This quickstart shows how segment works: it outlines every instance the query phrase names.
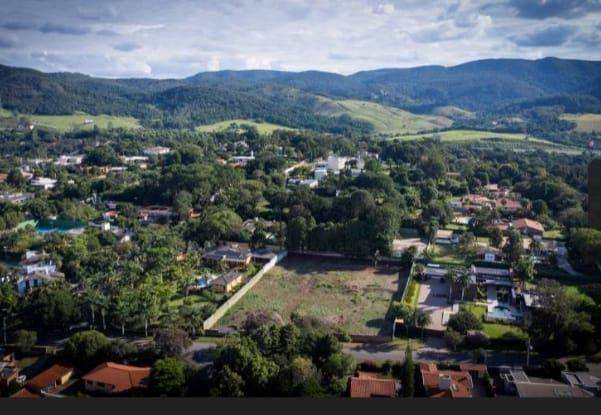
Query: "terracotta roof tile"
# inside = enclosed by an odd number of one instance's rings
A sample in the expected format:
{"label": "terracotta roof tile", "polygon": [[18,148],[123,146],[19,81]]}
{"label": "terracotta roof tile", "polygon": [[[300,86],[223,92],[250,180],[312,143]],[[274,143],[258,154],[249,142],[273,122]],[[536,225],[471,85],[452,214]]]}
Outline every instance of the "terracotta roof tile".
{"label": "terracotta roof tile", "polygon": [[92,381],[107,384],[113,386],[112,393],[119,393],[132,389],[146,386],[145,382],[150,375],[151,367],[139,367],[131,366],[109,362],[105,362],[81,378],[86,381]]}

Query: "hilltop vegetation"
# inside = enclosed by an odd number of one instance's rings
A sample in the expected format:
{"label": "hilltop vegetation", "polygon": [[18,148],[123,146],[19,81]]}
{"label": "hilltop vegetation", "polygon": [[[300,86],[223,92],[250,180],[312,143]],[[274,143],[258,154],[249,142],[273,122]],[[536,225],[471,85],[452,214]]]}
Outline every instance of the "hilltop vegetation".
{"label": "hilltop vegetation", "polygon": [[232,120],[228,120],[205,125],[198,126],[195,130],[202,132],[220,132],[232,129],[239,130],[241,126],[247,126],[256,128],[259,134],[270,134],[274,131],[279,130],[292,130],[292,128],[262,121],[258,122],[253,120],[241,119],[236,119]]}
{"label": "hilltop vegetation", "polygon": [[575,130],[579,132],[586,132],[590,133],[595,132],[601,132],[601,114],[593,114],[589,113],[585,114],[573,114],[565,113],[560,118],[567,121],[574,122],[576,126]]}

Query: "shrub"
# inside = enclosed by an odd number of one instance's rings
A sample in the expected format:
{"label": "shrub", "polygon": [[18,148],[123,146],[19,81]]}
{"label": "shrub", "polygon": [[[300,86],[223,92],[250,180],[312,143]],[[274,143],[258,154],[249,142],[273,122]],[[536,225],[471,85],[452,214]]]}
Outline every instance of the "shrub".
{"label": "shrub", "polygon": [[561,372],[566,369],[565,365],[560,362],[560,361],[556,359],[551,358],[543,361],[543,368],[545,376],[557,379],[561,379]]}
{"label": "shrub", "polygon": [[104,334],[94,330],[75,333],[65,344],[64,353],[66,358],[79,366],[89,367],[95,365],[101,358],[105,356],[110,346],[110,342]]}
{"label": "shrub", "polygon": [[580,358],[572,358],[574,359],[569,359],[566,363],[568,369],[571,371],[579,372],[580,371],[588,372],[589,370],[584,359]]}
{"label": "shrub", "polygon": [[457,332],[462,334],[466,334],[468,330],[482,330],[482,321],[472,313],[466,310],[460,310],[458,313],[454,314],[449,318],[447,326],[451,329]]}
{"label": "shrub", "polygon": [[29,353],[35,345],[37,341],[37,333],[34,331],[22,330],[18,330],[14,336],[14,342],[17,352],[22,353]]}

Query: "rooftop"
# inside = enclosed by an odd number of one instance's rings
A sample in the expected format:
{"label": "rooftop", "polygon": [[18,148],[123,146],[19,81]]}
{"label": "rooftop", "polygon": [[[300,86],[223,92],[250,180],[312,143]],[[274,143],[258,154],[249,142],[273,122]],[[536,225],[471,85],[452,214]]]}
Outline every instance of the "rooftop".
{"label": "rooftop", "polygon": [[146,383],[151,371],[151,367],[137,367],[109,362],[105,362],[98,366],[87,374],[81,378],[86,381],[99,382],[113,386],[112,392],[117,393],[140,387],[146,387]]}

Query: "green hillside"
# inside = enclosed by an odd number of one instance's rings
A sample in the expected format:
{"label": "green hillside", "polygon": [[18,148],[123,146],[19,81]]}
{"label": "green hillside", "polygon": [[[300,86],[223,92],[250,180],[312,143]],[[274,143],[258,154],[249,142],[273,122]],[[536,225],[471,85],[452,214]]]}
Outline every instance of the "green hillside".
{"label": "green hillside", "polygon": [[256,127],[260,134],[270,134],[276,130],[293,130],[292,128],[276,124],[265,122],[257,122],[252,120],[242,119],[233,119],[200,126],[196,128],[197,131],[206,132],[213,132],[224,131],[235,126],[248,125]]}
{"label": "green hillside", "polygon": [[568,121],[575,122],[576,124],[576,131],[581,132],[601,132],[601,114],[594,114],[590,113],[582,114],[571,114],[567,113],[560,116],[561,119]]}
{"label": "green hillside", "polygon": [[103,115],[91,115],[81,112],[69,115],[43,115],[21,114],[16,115],[6,110],[1,110],[0,115],[0,128],[13,128],[19,123],[19,119],[26,118],[28,122],[36,126],[54,129],[62,132],[66,132],[80,130],[91,130],[96,124],[100,129],[115,128],[124,128],[128,129],[137,128],[141,128],[138,120],[132,117]]}
{"label": "green hillside", "polygon": [[373,125],[376,131],[383,134],[412,134],[420,132],[425,132],[443,128],[447,128],[452,125],[452,120],[443,116],[421,115],[411,113],[400,109],[382,105],[372,102],[353,100],[334,100],[322,97],[319,97],[316,107],[316,112],[322,115],[335,116],[347,115],[354,119],[367,122]]}
{"label": "green hillside", "polygon": [[[457,142],[464,141],[469,141],[491,139],[516,140],[521,141],[526,139],[526,135],[518,133],[502,133],[490,131],[462,130],[450,130],[441,132],[422,134],[415,134],[395,136],[394,139],[399,139],[403,141],[407,141],[416,140],[422,138],[429,138],[438,137],[443,141],[453,141]],[[540,143],[551,144],[550,142],[532,137],[528,137],[528,141]]]}

